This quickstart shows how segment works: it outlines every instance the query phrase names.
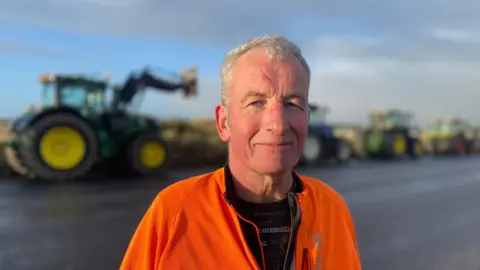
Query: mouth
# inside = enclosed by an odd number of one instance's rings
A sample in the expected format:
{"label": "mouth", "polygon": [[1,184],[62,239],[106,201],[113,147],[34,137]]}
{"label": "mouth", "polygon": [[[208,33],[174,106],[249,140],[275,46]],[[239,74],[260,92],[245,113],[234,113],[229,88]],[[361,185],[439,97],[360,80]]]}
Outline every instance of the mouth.
{"label": "mouth", "polygon": [[262,146],[271,147],[278,147],[276,148],[288,147],[292,145],[292,143],[286,142],[281,142],[279,143],[259,143],[258,145]]}

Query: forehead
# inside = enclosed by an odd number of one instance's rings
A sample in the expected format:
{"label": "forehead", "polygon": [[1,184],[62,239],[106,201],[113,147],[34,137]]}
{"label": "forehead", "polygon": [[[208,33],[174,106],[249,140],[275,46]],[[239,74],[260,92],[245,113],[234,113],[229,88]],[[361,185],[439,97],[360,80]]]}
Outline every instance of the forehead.
{"label": "forehead", "polygon": [[308,78],[306,72],[298,59],[293,56],[289,56],[282,60],[278,60],[274,57],[270,57],[264,49],[253,49],[239,58],[232,71],[232,87],[242,88],[250,86],[253,87],[267,87],[266,84],[276,87],[286,87],[298,89],[308,89]]}

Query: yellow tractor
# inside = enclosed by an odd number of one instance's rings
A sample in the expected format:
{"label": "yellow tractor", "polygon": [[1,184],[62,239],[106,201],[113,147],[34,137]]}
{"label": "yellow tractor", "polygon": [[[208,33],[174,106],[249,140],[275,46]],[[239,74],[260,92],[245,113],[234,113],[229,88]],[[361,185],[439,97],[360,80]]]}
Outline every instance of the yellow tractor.
{"label": "yellow tractor", "polygon": [[467,155],[475,152],[475,146],[478,141],[478,130],[463,119],[455,116],[444,116],[436,119],[432,122],[427,132],[427,137],[431,147],[432,154],[437,155],[453,154],[458,155]]}

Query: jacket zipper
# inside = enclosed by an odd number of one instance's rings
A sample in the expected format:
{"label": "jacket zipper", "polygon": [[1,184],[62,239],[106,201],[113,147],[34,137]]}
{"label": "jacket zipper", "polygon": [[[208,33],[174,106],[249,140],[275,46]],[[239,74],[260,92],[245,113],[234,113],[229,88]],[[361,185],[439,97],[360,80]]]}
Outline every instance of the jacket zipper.
{"label": "jacket zipper", "polygon": [[301,218],[301,213],[298,206],[297,198],[295,193],[288,193],[288,201],[290,213],[291,225],[291,230],[288,242],[287,248],[287,252],[284,259],[283,270],[289,270],[293,264],[294,266],[295,260],[293,256],[291,261],[290,266],[288,265],[289,257],[295,255],[295,245],[292,245],[296,237],[297,232]]}
{"label": "jacket zipper", "polygon": [[[301,221],[301,213],[298,206],[297,198],[296,194],[291,192],[292,193],[288,193],[288,200],[289,208],[291,223],[291,230],[288,242],[287,248],[287,252],[285,256],[284,263],[282,269],[285,270],[289,270],[291,267],[288,265],[289,257],[295,255],[295,245],[292,246],[293,240],[296,239],[296,236],[300,221]],[[261,269],[266,270],[265,260],[264,255],[263,247],[260,236],[259,231],[256,225],[243,217],[237,212],[228,199],[224,197],[224,198],[235,214],[244,221],[248,223],[254,227],[256,231],[257,235],[258,244],[259,244],[262,257],[262,265]],[[291,265],[294,265],[294,256],[291,261]]]}
{"label": "jacket zipper", "polygon": [[[226,198],[225,198],[228,204],[236,215],[241,219],[249,224],[254,227],[257,235],[257,238],[260,249],[261,254],[262,258],[262,267],[258,266],[258,263],[256,263],[259,268],[263,270],[266,270],[266,267],[264,254],[263,247],[260,236],[259,231],[256,225],[239,214]],[[250,250],[247,251],[251,252]]]}

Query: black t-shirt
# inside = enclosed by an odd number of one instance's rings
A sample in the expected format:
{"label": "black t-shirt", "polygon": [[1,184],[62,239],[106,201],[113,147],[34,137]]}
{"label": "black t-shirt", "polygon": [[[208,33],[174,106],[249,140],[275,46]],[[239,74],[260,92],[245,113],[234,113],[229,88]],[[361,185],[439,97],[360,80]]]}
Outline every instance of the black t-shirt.
{"label": "black t-shirt", "polygon": [[[242,217],[255,224],[259,230],[261,242],[265,258],[266,270],[281,270],[283,266],[287,250],[288,242],[291,229],[291,223],[290,212],[287,198],[277,202],[271,203],[254,203],[245,201],[237,198],[235,205],[236,210]],[[262,267],[262,256],[256,231],[252,225],[239,219],[242,226],[243,232],[247,242],[259,265]]]}

